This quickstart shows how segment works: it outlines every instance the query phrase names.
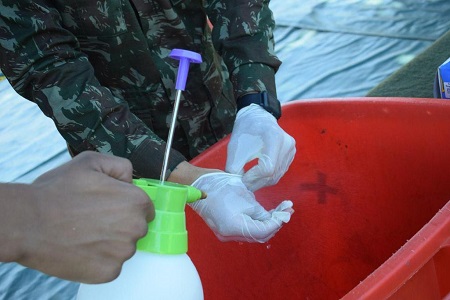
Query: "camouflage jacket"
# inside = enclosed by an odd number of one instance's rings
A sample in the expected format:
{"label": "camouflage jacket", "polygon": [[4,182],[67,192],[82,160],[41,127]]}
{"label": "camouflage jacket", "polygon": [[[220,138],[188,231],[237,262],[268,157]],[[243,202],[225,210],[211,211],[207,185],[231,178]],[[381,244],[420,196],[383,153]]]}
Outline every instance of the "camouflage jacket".
{"label": "camouflage jacket", "polygon": [[[191,64],[186,89],[182,94],[169,169],[173,168],[183,160],[192,158],[231,132],[236,112],[235,98],[247,92],[267,90],[275,94],[274,74],[280,63],[273,52],[273,33],[274,21],[267,0],[236,0],[232,1],[202,0],[0,0],[0,68],[18,93],[37,104],[47,117],[52,118],[61,134],[75,152],[94,150],[129,158],[138,176],[157,178],[160,173],[175,93],[174,86],[178,61],[168,57],[172,48],[179,48],[194,51],[202,54],[203,64]],[[207,16],[213,26],[212,31]]]}

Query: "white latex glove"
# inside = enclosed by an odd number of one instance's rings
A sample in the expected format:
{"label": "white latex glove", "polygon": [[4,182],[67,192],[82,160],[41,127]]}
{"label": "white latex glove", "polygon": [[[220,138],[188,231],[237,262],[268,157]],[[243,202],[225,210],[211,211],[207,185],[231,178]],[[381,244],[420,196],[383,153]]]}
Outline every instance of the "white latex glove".
{"label": "white latex glove", "polygon": [[234,241],[257,242],[263,243],[268,241],[281,228],[283,224],[288,222],[293,212],[291,201],[283,201],[274,209],[270,211],[265,210],[256,200],[254,194],[246,188],[242,181],[242,177],[238,175],[221,172],[215,172],[201,176],[191,185],[207,193],[207,198],[193,203],[189,204],[203,219],[221,241]]}
{"label": "white latex glove", "polygon": [[[238,112],[231,136],[227,151],[226,171],[230,173],[243,175],[243,181],[249,190],[255,191],[262,187],[276,184],[288,169],[294,157],[296,151],[295,146],[295,140],[282,129],[278,124],[276,118],[260,106],[252,103],[251,105],[243,108]],[[244,167],[246,163],[258,157],[258,164],[253,167],[244,174]]]}

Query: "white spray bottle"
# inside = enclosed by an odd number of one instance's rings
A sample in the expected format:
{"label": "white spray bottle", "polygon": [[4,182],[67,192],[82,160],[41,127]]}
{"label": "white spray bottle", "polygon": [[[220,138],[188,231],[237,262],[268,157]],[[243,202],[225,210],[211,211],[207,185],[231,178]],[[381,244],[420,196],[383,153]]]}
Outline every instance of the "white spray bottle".
{"label": "white spray bottle", "polygon": [[193,263],[186,253],[188,240],[185,222],[185,202],[193,202],[201,198],[202,192],[192,187],[166,182],[162,185],[158,180],[146,179],[140,179],[133,182],[145,191],[153,201],[155,208],[155,219],[149,223],[148,235],[138,241],[136,254],[132,258],[125,262],[118,278],[111,282],[102,284],[81,284],[78,293],[77,300],[146,300],[150,299],[165,300],[203,300],[203,290],[199,275]]}

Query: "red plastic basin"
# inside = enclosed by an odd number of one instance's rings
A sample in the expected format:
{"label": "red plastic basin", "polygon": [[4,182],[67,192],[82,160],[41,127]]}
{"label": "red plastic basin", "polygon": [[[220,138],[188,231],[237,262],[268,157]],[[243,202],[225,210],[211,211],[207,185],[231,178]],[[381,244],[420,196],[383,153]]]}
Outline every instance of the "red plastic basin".
{"label": "red plastic basin", "polygon": [[[202,279],[206,300],[233,299],[379,299],[392,297],[396,299],[411,299],[411,295],[420,296],[424,299],[441,299],[450,293],[450,203],[445,206],[450,199],[450,101],[427,99],[385,98],[323,99],[290,102],[283,105],[283,116],[279,123],[297,141],[297,154],[289,170],[277,185],[256,191],[257,199],[268,209],[274,208],[282,199],[293,200],[295,212],[291,220],[267,244],[255,244],[218,241],[206,224],[191,209],[187,210],[187,224],[189,232],[189,255],[196,266]],[[195,165],[223,169],[225,165],[227,138],[206,151],[192,161]]]}

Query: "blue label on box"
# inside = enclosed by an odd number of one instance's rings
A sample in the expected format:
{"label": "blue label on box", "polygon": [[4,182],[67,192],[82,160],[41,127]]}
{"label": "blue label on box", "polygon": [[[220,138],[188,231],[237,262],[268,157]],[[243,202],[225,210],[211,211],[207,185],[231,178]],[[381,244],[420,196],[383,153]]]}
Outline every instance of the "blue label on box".
{"label": "blue label on box", "polygon": [[441,94],[441,98],[450,99],[450,58],[449,58],[438,68],[438,72],[439,86]]}

